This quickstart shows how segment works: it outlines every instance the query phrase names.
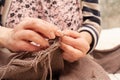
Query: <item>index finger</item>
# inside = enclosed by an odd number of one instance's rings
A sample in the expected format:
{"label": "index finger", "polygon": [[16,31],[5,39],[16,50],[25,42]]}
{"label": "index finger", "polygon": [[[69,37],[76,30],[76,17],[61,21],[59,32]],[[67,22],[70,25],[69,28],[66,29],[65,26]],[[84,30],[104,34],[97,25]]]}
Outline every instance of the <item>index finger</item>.
{"label": "index finger", "polygon": [[50,38],[51,39],[55,38],[55,33],[57,30],[58,29],[57,26],[53,25],[54,24],[49,23],[46,21],[40,19],[34,18],[27,18],[24,20],[19,24],[18,23],[17,29],[28,29],[33,30],[45,36],[46,37]]}
{"label": "index finger", "polygon": [[64,32],[63,30],[63,34],[67,36],[69,36],[73,38],[77,38],[80,37],[80,33],[76,32],[78,31],[69,30],[65,30]]}

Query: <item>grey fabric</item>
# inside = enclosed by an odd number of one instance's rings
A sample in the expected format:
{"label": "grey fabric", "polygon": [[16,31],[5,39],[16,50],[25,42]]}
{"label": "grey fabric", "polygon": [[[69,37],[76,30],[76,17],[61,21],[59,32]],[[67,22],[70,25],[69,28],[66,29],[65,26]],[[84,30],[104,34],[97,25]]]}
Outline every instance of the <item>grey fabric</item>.
{"label": "grey fabric", "polygon": [[[49,67],[49,61],[48,57],[46,57],[41,61],[37,64],[37,68],[36,66],[31,66],[32,63],[35,57],[35,55],[28,54],[22,53],[11,53],[9,50],[5,49],[4,50],[2,49],[0,53],[0,76],[2,79],[15,80],[45,80],[46,78],[44,77],[48,75],[50,70]],[[57,49],[51,53],[55,53],[55,55],[52,55],[51,58],[52,58],[51,61],[52,74],[55,75],[59,73],[59,77],[52,80],[110,80],[107,74],[101,66],[95,62],[88,56],[85,57],[76,62],[72,63],[70,63],[66,62],[65,60],[63,65],[63,61],[60,51],[61,53],[60,49]],[[9,66],[8,68],[7,66],[8,64],[11,60],[13,60]],[[20,54],[21,55],[17,56],[16,55]],[[5,75],[2,77],[3,73]],[[46,79],[49,80],[50,78]],[[15,55],[17,57],[14,57]],[[6,70],[7,67],[7,71]],[[14,61],[13,59],[14,58]]]}
{"label": "grey fabric", "polygon": [[91,55],[95,58],[95,61],[99,64],[109,73],[120,73],[120,45],[117,46],[110,49],[105,50],[107,49],[103,50],[94,50]]}
{"label": "grey fabric", "polygon": [[107,74],[101,66],[95,62],[88,56],[85,57],[81,59],[77,62],[70,64],[72,63],[65,62],[65,64],[64,62],[65,66],[64,70],[60,76],[60,80],[110,80],[107,75]]}

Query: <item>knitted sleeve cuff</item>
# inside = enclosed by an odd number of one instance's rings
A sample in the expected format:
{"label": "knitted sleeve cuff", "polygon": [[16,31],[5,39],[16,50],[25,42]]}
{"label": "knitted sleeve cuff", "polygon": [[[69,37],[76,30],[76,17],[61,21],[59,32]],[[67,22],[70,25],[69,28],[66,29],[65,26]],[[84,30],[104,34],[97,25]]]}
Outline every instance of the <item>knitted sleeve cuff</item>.
{"label": "knitted sleeve cuff", "polygon": [[99,35],[97,31],[93,26],[89,25],[86,25],[79,29],[79,32],[81,32],[85,31],[89,33],[90,33],[90,34],[92,37],[92,41],[90,45],[90,51],[89,49],[88,53],[91,53],[94,49],[96,46],[98,42]]}

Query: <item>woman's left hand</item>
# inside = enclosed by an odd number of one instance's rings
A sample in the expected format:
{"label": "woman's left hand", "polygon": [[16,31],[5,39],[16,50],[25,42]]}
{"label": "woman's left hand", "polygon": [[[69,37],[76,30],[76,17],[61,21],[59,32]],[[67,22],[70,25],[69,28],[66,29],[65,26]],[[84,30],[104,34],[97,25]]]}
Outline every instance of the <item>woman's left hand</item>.
{"label": "woman's left hand", "polygon": [[63,31],[64,36],[61,37],[60,42],[61,46],[59,47],[64,51],[63,54],[62,53],[64,59],[70,62],[73,62],[78,60],[82,57],[84,57],[89,50],[90,49],[91,37],[89,33],[85,32],[78,33],[78,32],[70,30],[67,30]]}

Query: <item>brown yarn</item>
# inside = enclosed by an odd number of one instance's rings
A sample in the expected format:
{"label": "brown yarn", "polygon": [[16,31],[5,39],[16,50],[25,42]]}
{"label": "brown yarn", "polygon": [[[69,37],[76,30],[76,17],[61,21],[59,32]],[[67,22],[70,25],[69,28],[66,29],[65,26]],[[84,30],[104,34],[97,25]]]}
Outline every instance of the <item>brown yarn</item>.
{"label": "brown yarn", "polygon": [[[51,40],[49,41],[51,45],[50,47],[45,50],[44,50],[37,52],[32,53],[35,54],[35,57],[32,62],[30,67],[33,67],[35,72],[38,73],[37,69],[38,67],[38,65],[37,67],[38,63],[42,63],[40,62],[43,61],[43,67],[44,69],[43,74],[41,78],[41,80],[46,80],[47,79],[48,71],[49,71],[50,76],[50,80],[52,80],[52,76],[51,61],[51,57],[52,59],[51,55],[54,55],[51,53],[59,48],[59,44],[58,39],[54,39],[56,40]],[[28,54],[32,54],[28,52],[23,52],[21,53],[20,53],[14,56],[10,61],[5,67],[5,70],[3,72],[1,77],[0,78],[1,79],[3,79],[7,72],[8,68],[10,68],[11,65],[16,58],[20,58],[21,56],[24,57]]]}
{"label": "brown yarn", "polygon": [[[68,63],[70,62],[63,61],[63,59],[61,55],[62,51],[59,47],[59,43],[57,39],[57,38],[54,40],[50,40],[50,43],[52,45],[48,48],[44,50],[37,52],[32,53],[28,52],[16,53],[12,53],[7,50],[0,50],[0,78],[4,80],[5,79],[12,80],[110,80],[106,73],[99,64],[95,63],[92,59],[87,56],[84,57],[77,61],[73,63]],[[57,78],[59,79],[56,79],[56,74],[59,74]],[[54,78],[55,76],[55,79]]]}
{"label": "brown yarn", "polygon": [[7,70],[14,60],[16,58],[20,57],[21,56],[25,56],[23,55],[29,53],[27,52],[23,52],[13,57],[10,61],[5,67],[5,71],[4,69],[2,76],[1,75],[0,80],[2,80],[2,79],[6,73],[7,71]]}

